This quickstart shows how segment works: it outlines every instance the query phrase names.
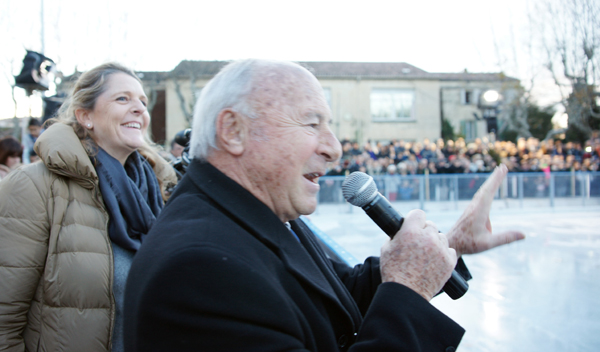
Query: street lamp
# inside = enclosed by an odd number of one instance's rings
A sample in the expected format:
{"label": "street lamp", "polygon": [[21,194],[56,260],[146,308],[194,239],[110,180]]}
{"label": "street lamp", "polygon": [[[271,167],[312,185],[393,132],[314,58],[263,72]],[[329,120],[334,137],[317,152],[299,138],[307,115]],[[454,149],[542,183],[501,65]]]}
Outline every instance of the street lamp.
{"label": "street lamp", "polygon": [[489,89],[484,92],[480,97],[478,104],[478,108],[481,109],[483,118],[487,123],[487,132],[492,134],[492,132],[496,133],[497,129],[497,124],[498,108],[502,100],[502,96],[497,90]]}
{"label": "street lamp", "polygon": [[45,91],[49,89],[49,74],[53,71],[55,66],[54,61],[40,53],[29,50],[27,50],[27,54],[23,60],[23,67],[20,74],[15,77],[15,85],[26,90],[27,95],[30,96],[34,90]]}

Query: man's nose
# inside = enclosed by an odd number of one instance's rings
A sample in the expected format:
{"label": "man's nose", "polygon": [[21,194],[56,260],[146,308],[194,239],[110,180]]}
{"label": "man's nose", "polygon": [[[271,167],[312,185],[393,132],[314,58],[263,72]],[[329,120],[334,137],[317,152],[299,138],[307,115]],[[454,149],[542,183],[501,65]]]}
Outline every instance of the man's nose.
{"label": "man's nose", "polygon": [[320,154],[324,156],[327,162],[332,162],[337,160],[341,157],[342,151],[341,145],[339,141],[332,131],[327,127],[323,133],[321,143],[321,149]]}

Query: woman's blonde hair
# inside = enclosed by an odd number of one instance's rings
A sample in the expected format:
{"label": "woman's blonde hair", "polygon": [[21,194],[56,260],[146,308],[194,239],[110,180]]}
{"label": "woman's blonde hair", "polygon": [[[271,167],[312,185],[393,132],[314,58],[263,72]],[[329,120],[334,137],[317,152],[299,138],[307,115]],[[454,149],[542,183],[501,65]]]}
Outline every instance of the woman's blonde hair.
{"label": "woman's blonde hair", "polygon": [[[124,73],[135,79],[141,84],[143,83],[132,70],[118,63],[110,62],[96,67],[84,73],[77,79],[72,92],[61,106],[57,113],[57,117],[46,122],[46,126],[56,122],[71,126],[76,134],[79,138],[88,155],[93,156],[97,153],[98,147],[92,138],[88,129],[81,125],[78,121],[75,114],[76,110],[81,109],[92,111],[98,98],[106,89],[106,84],[110,75],[117,73]],[[174,185],[177,180],[174,171],[167,161],[158,154],[157,150],[159,149],[150,139],[147,133],[144,136],[144,145],[137,150],[147,159],[154,170],[163,193],[163,197],[166,201],[165,189]]]}

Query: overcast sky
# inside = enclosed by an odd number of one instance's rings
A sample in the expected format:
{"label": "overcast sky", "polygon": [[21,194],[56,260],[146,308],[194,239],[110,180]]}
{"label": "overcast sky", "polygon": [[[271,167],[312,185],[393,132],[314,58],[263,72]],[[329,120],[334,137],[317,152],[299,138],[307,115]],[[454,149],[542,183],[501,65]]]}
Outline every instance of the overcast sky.
{"label": "overcast sky", "polygon": [[[361,1],[321,0],[296,1],[278,0],[210,1],[172,0],[155,2],[134,0],[1,0],[0,7],[1,52],[0,61],[3,76],[0,82],[0,118],[13,117],[14,106],[10,94],[11,76],[19,73],[26,49],[42,51],[41,10],[43,2],[44,54],[58,63],[59,69],[66,74],[72,74],[74,69],[85,70],[110,60],[116,60],[136,70],[153,71],[170,71],[182,60],[227,60],[252,57],[305,61],[339,61],[406,62],[429,72],[497,72],[501,69],[518,78],[520,69],[510,62],[514,49],[521,46],[526,25],[528,0],[489,1],[485,0],[434,0],[430,1],[378,0]],[[19,99],[19,117],[27,113],[30,104]],[[34,115],[38,104],[34,98],[31,103]],[[17,88],[17,96],[23,95],[22,89]]]}

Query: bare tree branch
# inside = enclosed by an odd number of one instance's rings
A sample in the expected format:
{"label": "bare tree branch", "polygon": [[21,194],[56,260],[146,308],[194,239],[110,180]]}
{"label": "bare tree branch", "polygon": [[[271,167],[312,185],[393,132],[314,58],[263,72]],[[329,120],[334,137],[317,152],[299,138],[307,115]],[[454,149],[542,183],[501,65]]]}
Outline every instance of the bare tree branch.
{"label": "bare tree branch", "polygon": [[537,32],[546,54],[545,64],[561,94],[562,103],[569,117],[569,124],[576,127],[580,131],[587,135],[591,134],[590,119],[600,118],[600,112],[597,111],[595,102],[597,91],[598,73],[596,69],[598,65],[598,58],[596,53],[600,47],[600,6],[598,1],[591,0],[547,1],[538,7],[541,20],[543,24]]}
{"label": "bare tree branch", "polygon": [[192,111],[187,108],[186,104],[186,100],[182,92],[181,91],[181,86],[178,80],[174,78],[175,88],[175,92],[176,92],[179,99],[180,107],[184,115],[185,120],[189,123],[191,121],[192,117]]}

